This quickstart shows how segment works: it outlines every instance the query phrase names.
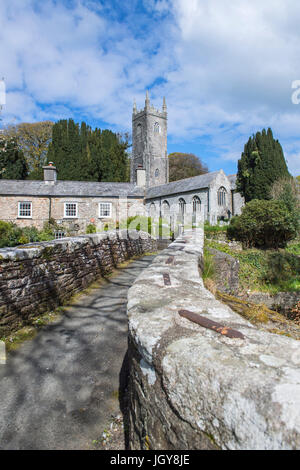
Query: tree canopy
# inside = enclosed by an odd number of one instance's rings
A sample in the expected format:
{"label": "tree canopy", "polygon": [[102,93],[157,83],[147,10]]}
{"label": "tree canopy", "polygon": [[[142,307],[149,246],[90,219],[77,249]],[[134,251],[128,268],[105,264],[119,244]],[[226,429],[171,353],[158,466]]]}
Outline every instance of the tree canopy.
{"label": "tree canopy", "polygon": [[14,137],[11,137],[4,134],[0,134],[0,179],[25,179],[28,173],[28,168],[23,152],[19,148],[17,143]]}
{"label": "tree canopy", "polygon": [[124,140],[118,135],[109,130],[101,130],[97,128],[93,130],[83,122],[79,125],[71,119],[67,120],[61,120],[54,124],[52,135],[52,141],[49,146],[47,157],[47,161],[53,161],[58,170],[58,179],[63,180],[124,182],[128,181],[128,156],[127,152],[128,144],[127,140]]}
{"label": "tree canopy", "polygon": [[169,180],[170,182],[203,174],[208,172],[208,167],[202,162],[200,158],[195,155],[191,153],[182,153],[177,152],[169,154]]}
{"label": "tree canopy", "polygon": [[42,166],[45,164],[47,155],[48,147],[52,138],[52,128],[54,123],[50,121],[40,121],[42,122],[30,123],[23,123],[13,126],[5,127],[4,134],[16,140],[19,148],[23,153],[26,160],[29,171],[28,179],[41,179],[43,175],[42,170]]}
{"label": "tree canopy", "polygon": [[278,140],[273,139],[272,129],[268,128],[267,133],[264,128],[262,132],[258,132],[249,139],[244,148],[241,158],[238,162],[237,185],[237,189],[244,197],[246,202],[255,199],[271,199],[270,191],[275,181],[281,178],[286,178],[290,177],[284,156],[282,148]]}

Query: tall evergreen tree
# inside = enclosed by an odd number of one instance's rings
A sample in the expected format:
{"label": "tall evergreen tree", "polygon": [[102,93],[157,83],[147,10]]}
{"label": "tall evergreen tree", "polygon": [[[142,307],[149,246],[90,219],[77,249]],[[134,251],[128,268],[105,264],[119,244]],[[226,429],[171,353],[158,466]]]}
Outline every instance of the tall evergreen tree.
{"label": "tall evergreen tree", "polygon": [[97,128],[93,130],[83,122],[80,126],[71,119],[69,121],[63,120],[57,122],[53,127],[52,142],[49,147],[47,161],[53,161],[58,169],[58,178],[61,180],[105,181],[116,181],[120,182],[128,180],[128,157],[127,153],[128,143],[121,141],[118,135],[109,130],[101,130]]}
{"label": "tall evergreen tree", "polygon": [[2,135],[0,137],[0,179],[25,179],[28,174],[28,166],[25,159],[23,152],[19,148],[16,139],[13,137]]}
{"label": "tall evergreen tree", "polygon": [[271,199],[270,191],[274,182],[281,178],[290,177],[284,156],[282,148],[278,140],[273,139],[272,130],[269,128],[267,132],[264,128],[261,133],[259,131],[249,139],[244,148],[241,158],[238,162],[237,185],[237,189],[244,197],[246,202],[255,199]]}

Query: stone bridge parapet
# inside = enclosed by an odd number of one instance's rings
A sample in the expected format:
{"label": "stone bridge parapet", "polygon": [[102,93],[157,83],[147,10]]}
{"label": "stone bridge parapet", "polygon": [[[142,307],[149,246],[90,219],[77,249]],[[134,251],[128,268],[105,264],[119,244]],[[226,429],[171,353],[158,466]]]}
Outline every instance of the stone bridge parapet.
{"label": "stone bridge parapet", "polygon": [[38,242],[12,248],[0,248],[0,337],[29,323],[36,317],[65,303],[71,296],[80,291],[99,278],[104,277],[120,264],[134,256],[157,250],[157,242],[146,233],[133,230],[121,230],[102,233],[72,237],[46,242]]}
{"label": "stone bridge parapet", "polygon": [[204,286],[201,276],[204,235],[202,228],[186,233],[157,256],[154,261],[137,279],[129,291],[128,298],[129,342],[129,441],[131,449],[236,449],[300,449],[300,343],[288,337],[262,331],[221,303]]}

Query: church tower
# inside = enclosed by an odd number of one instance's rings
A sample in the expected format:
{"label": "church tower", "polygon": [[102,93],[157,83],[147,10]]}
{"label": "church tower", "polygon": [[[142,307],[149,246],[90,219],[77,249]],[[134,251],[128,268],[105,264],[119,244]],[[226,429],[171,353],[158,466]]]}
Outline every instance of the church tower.
{"label": "church tower", "polygon": [[146,94],[145,107],[141,110],[137,110],[135,101],[134,104],[132,118],[132,141],[131,182],[137,185],[137,172],[141,169],[145,169],[145,186],[148,187],[164,184],[169,182],[169,170],[167,150],[167,107],[164,97],[163,104],[161,111],[154,108],[150,103],[148,92]]}

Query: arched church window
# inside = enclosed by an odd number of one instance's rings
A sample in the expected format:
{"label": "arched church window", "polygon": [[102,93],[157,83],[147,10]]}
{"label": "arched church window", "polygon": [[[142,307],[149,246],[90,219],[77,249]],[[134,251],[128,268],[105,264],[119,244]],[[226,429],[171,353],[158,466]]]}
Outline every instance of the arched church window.
{"label": "arched church window", "polygon": [[157,178],[159,175],[159,169],[156,169],[155,172],[155,177]]}
{"label": "arched church window", "polygon": [[179,201],[179,213],[182,218],[183,218],[186,210],[186,203],[184,199],[182,198],[180,198]]}
{"label": "arched church window", "polygon": [[200,197],[194,196],[193,199],[192,204],[193,202],[193,213],[199,213],[201,208],[201,202],[199,198]]}
{"label": "arched church window", "polygon": [[164,217],[168,217],[170,214],[170,208],[169,203],[165,200],[164,202],[163,200],[162,207],[162,216]]}
{"label": "arched church window", "polygon": [[136,134],[139,139],[142,135],[142,128],[141,124],[138,124],[137,127]]}
{"label": "arched church window", "polygon": [[160,127],[158,122],[157,121],[154,125],[154,132],[156,133],[160,133]]}
{"label": "arched church window", "polygon": [[224,187],[220,187],[218,191],[217,197],[218,201],[218,205],[221,206],[225,206],[226,204],[226,189]]}
{"label": "arched church window", "polygon": [[156,208],[154,203],[151,203],[150,208],[150,217],[153,218],[155,217],[156,212]]}

